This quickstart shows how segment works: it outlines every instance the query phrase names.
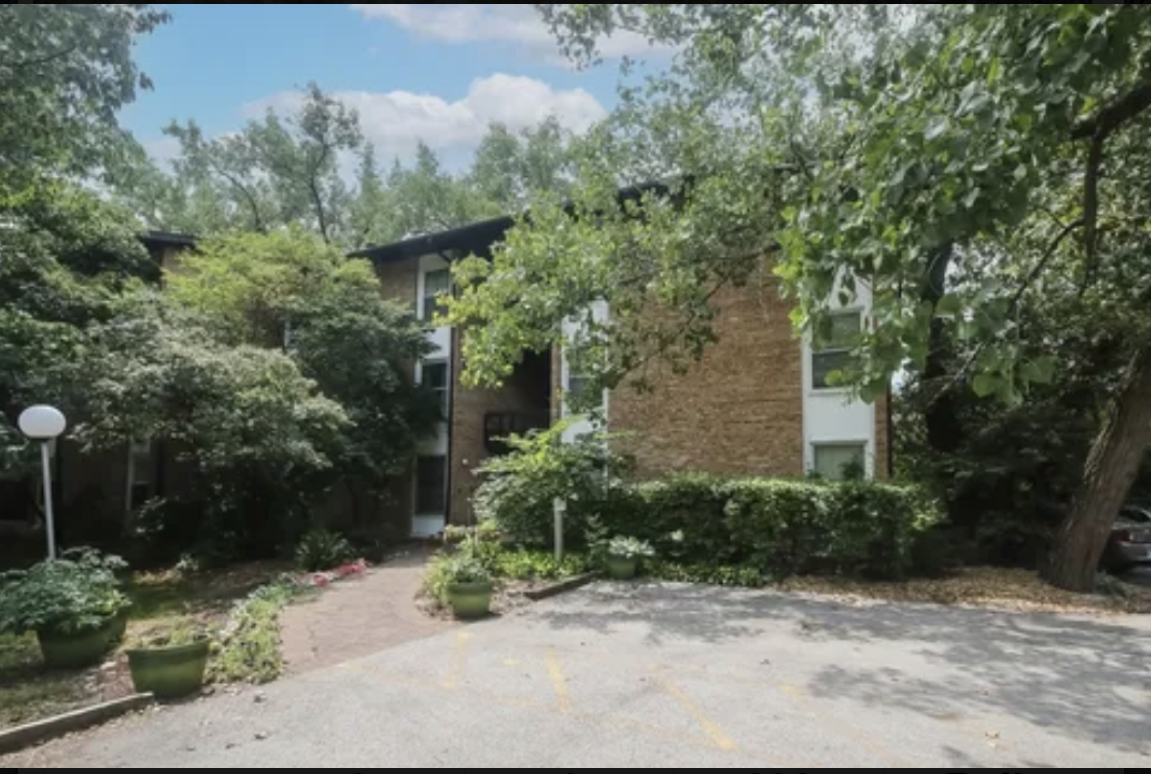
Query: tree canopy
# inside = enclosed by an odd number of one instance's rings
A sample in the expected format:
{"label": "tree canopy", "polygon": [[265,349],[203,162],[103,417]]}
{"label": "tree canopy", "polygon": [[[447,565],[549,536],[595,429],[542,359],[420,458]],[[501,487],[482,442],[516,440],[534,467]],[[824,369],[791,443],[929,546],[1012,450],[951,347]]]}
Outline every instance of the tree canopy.
{"label": "tree canopy", "polygon": [[[562,335],[561,320],[586,313],[588,301],[607,298],[614,310],[610,324],[593,326],[585,347],[598,349],[604,383],[611,384],[653,352],[697,354],[710,337],[714,289],[774,275],[795,305],[794,324],[819,340],[828,334],[831,312],[866,283],[872,291],[871,323],[855,343],[858,366],[841,375],[867,400],[883,392],[898,369],[924,370],[945,337],[968,353],[942,389],[969,387],[1012,404],[1024,399],[1030,384],[1049,382],[1057,365],[1056,352],[1033,346],[1021,310],[1025,304],[1059,305],[1069,320],[1088,321],[1124,342],[1127,362],[1068,513],[1047,577],[1066,587],[1088,588],[1111,521],[1125,497],[1151,435],[1151,352],[1145,350],[1148,298],[1145,224],[1139,204],[1147,195],[1143,135],[1151,93],[1146,83],[1151,13],[1135,5],[918,5],[552,4],[538,6],[566,49],[582,64],[595,60],[597,40],[623,28],[678,47],[677,62],[643,89],[627,92],[591,156],[581,164],[574,220],[554,202],[541,202],[489,265],[464,265],[463,279],[484,278],[452,306],[454,320],[479,326],[464,347],[472,381],[499,380],[523,347],[540,347]],[[673,197],[647,197],[641,218],[614,205],[615,188],[656,172],[673,185]],[[648,314],[653,303],[670,314]]]}

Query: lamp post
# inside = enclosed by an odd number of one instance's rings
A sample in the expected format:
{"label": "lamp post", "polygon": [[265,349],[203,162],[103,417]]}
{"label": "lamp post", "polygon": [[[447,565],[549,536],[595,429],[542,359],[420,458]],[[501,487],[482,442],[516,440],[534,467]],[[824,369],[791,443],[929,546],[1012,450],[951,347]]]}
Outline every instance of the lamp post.
{"label": "lamp post", "polygon": [[25,409],[18,418],[18,426],[22,433],[30,439],[41,442],[41,453],[48,550],[48,558],[53,561],[56,557],[56,551],[50,465],[50,443],[64,432],[66,425],[65,417],[57,408],[45,405],[36,405]]}

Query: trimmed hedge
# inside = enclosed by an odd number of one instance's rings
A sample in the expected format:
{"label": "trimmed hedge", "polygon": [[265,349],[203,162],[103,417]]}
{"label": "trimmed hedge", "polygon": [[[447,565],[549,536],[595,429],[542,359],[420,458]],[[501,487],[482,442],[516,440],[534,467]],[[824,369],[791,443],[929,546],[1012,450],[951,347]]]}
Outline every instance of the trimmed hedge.
{"label": "trimmed hedge", "polygon": [[899,579],[916,567],[916,541],[941,520],[937,508],[918,487],[871,481],[828,482],[809,480],[749,479],[729,480],[693,475],[630,486],[615,486],[598,508],[597,529],[601,534],[627,534],[651,542],[660,558],[679,563],[751,567],[774,578],[803,573],[832,573],[873,578]]}

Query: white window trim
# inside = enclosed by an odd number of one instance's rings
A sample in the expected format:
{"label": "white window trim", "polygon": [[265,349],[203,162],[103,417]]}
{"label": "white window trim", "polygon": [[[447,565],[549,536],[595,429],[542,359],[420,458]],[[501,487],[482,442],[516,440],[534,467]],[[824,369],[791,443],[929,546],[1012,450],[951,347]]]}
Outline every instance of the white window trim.
{"label": "white window trim", "polygon": [[[412,510],[415,518],[445,517],[448,500],[448,458],[446,454],[417,454],[412,474],[413,489],[412,496]],[[419,511],[419,469],[418,458],[441,458],[444,462],[444,479],[443,496],[444,508],[440,511]]]}
{"label": "white window trim", "polygon": [[444,418],[441,421],[445,423],[450,421],[451,395],[452,389],[450,363],[448,358],[444,357],[432,357],[419,361],[416,374],[416,383],[422,386],[424,382],[424,376],[423,371],[426,366],[441,365],[445,368],[445,385],[442,389],[444,394],[443,403]]}
{"label": "white window trim", "polygon": [[426,318],[428,297],[427,292],[427,279],[428,275],[440,272],[447,272],[448,282],[447,288],[442,292],[450,294],[452,290],[452,283],[450,269],[450,265],[441,267],[423,269],[420,271],[418,287],[417,312],[419,320],[426,323],[432,323],[431,319]]}
{"label": "white window trim", "polygon": [[[821,396],[834,395],[850,395],[854,392],[852,387],[839,385],[817,387],[814,382],[815,368],[815,356],[827,352],[835,352],[850,351],[850,348],[835,348],[820,350],[816,350],[814,343],[814,335],[809,332],[806,339],[807,347],[805,368],[806,380],[805,388],[808,394]],[[856,304],[851,306],[834,309],[828,313],[833,316],[859,315],[859,332],[865,331],[868,322],[867,310],[864,306]]]}
{"label": "white window trim", "polygon": [[816,452],[818,447],[836,447],[861,446],[862,450],[865,479],[874,479],[874,451],[871,439],[863,438],[847,438],[845,439],[826,439],[814,440],[809,443],[810,463],[807,469],[809,473],[817,472],[816,461]]}

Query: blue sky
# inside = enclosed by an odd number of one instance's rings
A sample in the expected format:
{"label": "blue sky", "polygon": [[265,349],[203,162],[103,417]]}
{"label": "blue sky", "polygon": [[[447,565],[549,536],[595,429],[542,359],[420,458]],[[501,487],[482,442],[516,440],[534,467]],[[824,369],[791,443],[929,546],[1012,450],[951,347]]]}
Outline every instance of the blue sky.
{"label": "blue sky", "polygon": [[[158,158],[169,156],[175,145],[160,132],[170,120],[194,118],[211,135],[232,131],[269,106],[290,110],[299,87],[312,80],[359,110],[366,135],[376,143],[382,159],[408,158],[420,138],[455,165],[468,156],[490,121],[502,121],[515,128],[533,125],[551,113],[577,132],[603,116],[613,103],[618,73],[614,62],[579,73],[560,58],[556,46],[530,5],[462,4],[234,4],[172,4],[173,20],[138,44],[137,60],[156,84],[123,112],[122,121]],[[651,54],[643,40],[618,37],[606,44],[606,55]]]}

